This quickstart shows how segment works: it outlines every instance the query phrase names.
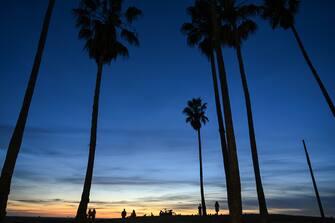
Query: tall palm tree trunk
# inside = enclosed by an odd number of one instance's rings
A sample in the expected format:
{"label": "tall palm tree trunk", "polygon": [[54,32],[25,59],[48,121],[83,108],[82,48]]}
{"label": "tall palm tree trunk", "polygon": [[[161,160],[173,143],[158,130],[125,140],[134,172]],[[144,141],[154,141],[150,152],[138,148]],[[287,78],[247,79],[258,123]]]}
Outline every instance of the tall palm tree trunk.
{"label": "tall palm tree trunk", "polygon": [[313,75],[317,82],[328,105],[334,117],[335,117],[335,107],[323,83],[311,61],[304,47],[302,42],[294,25],[292,25],[291,28],[300,48],[305,59],[308,65],[311,70]]}
{"label": "tall palm tree trunk", "polygon": [[225,69],[223,57],[221,48],[218,37],[218,23],[216,15],[215,6],[215,1],[211,1],[212,15],[212,19],[214,35],[216,59],[217,59],[221,89],[225,122],[227,130],[227,142],[229,154],[230,172],[230,176],[231,192],[232,196],[231,199],[231,203],[229,203],[229,211],[232,223],[242,223],[242,205],[241,190],[241,186],[237,154],[233,123],[230,102],[226,71]]}
{"label": "tall palm tree trunk", "polygon": [[55,0],[49,0],[48,7],[44,19],[42,30],[40,36],[38,47],[35,57],[33,67],[30,76],[27,88],[25,94],[23,102],[17,122],[9,144],[4,164],[2,170],[0,180],[0,222],[6,215],[6,210],[8,198],[10,192],[10,188],[12,176],[14,171],[16,162],[20,149],[22,142],[24,132],[29,110],[34,92],[35,87],[37,80],[40,66],[45,44],[47,37],[48,31],[53,9],[54,8]]}
{"label": "tall palm tree trunk", "polygon": [[90,192],[93,173],[94,161],[96,146],[97,131],[98,117],[99,101],[101,84],[103,64],[104,63],[100,62],[98,64],[98,68],[96,82],[93,108],[91,124],[91,131],[90,142],[88,162],[83,190],[80,203],[77,212],[75,220],[75,223],[83,223],[87,221],[86,215],[87,207],[89,202],[89,198]]}
{"label": "tall palm tree trunk", "polygon": [[210,61],[211,65],[212,75],[214,90],[216,109],[218,122],[221,147],[224,165],[224,167],[226,178],[227,196],[228,204],[230,201],[231,197],[230,180],[229,182],[230,177],[229,164],[229,156],[226,141],[225,132],[225,128],[224,126],[220,100],[218,84],[217,76],[214,53],[213,52],[210,56]]}
{"label": "tall palm tree trunk", "polygon": [[230,181],[232,193],[232,197],[230,213],[232,219],[232,223],[242,223],[242,205],[241,190],[241,186],[239,168],[235,137],[234,132],[232,116],[230,104],[230,100],[229,96],[227,80],[224,64],[222,52],[220,47],[216,47],[216,51],[220,74],[219,78],[220,76],[221,90],[224,110],[225,122],[227,130],[227,141],[229,153],[230,171]]}
{"label": "tall palm tree trunk", "polygon": [[206,208],[204,193],[204,189],[203,176],[202,157],[201,140],[201,138],[200,129],[197,130],[198,138],[199,154],[200,170],[200,183],[201,195],[201,199],[203,214],[203,216],[205,216],[207,215]]}
{"label": "tall palm tree trunk", "polygon": [[246,75],[244,67],[243,59],[240,45],[238,44],[237,43],[236,50],[237,56],[239,64],[240,71],[242,83],[245,99],[247,114],[249,131],[249,135],[252,157],[254,170],[256,185],[258,199],[259,209],[261,215],[264,223],[266,221],[268,213],[266,202],[261,179],[258,155],[254,127],[250,96],[247,81]]}
{"label": "tall palm tree trunk", "polygon": [[321,217],[324,218],[325,218],[325,217],[322,204],[321,201],[318,190],[315,178],[314,176],[312,167],[308,152],[306,146],[305,142],[303,139],[303,144],[306,157],[310,172],[313,184],[314,189],[316,196],[319,208]]}

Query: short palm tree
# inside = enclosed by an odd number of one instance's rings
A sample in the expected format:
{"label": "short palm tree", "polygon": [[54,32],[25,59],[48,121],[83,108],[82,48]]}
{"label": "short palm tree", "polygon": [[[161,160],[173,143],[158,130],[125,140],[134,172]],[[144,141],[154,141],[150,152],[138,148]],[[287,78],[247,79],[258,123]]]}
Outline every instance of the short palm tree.
{"label": "short palm tree", "polygon": [[86,212],[89,201],[89,197],[93,173],[94,160],[96,145],[97,128],[98,120],[99,99],[103,67],[105,64],[109,64],[114,60],[121,56],[126,57],[128,56],[128,50],[124,43],[121,40],[133,45],[139,45],[139,41],[136,33],[131,27],[133,21],[141,15],[141,11],[135,7],[128,7],[124,12],[122,9],[123,0],[82,0],[78,8],[73,10],[77,22],[76,26],[80,29],[79,34],[79,38],[85,40],[85,49],[88,51],[89,57],[95,61],[97,65],[97,76],[95,90],[91,126],[91,132],[89,150],[89,155],[84,185],[81,199],[76,216],[76,223],[86,222]]}
{"label": "short palm tree", "polygon": [[222,29],[225,36],[226,44],[231,46],[235,48],[239,65],[240,72],[244,94],[247,113],[249,132],[249,136],[252,155],[253,164],[258,198],[259,208],[260,212],[263,222],[266,222],[268,213],[262,183],[260,172],[257,148],[254,125],[251,102],[250,96],[243,59],[241,45],[249,36],[255,32],[257,28],[257,24],[252,20],[252,16],[253,16],[259,13],[259,7],[252,4],[237,4],[235,0],[228,1],[222,0]]}
{"label": "short palm tree", "polygon": [[197,98],[198,99],[193,99],[187,102],[187,106],[183,111],[183,112],[186,116],[186,122],[191,124],[191,125],[196,132],[197,130],[198,142],[199,153],[200,173],[200,183],[201,199],[203,214],[205,216],[207,215],[206,208],[204,193],[203,177],[202,158],[201,139],[201,135],[200,131],[201,127],[207,123],[208,119],[205,114],[207,107],[207,103],[203,103],[201,99]]}
{"label": "short palm tree", "polygon": [[334,117],[335,117],[335,108],[334,104],[329,95],[327,90],[324,85],[311,60],[308,55],[307,51],[306,51],[298,33],[295,26],[295,16],[298,10],[300,1],[298,0],[264,0],[263,8],[263,12],[262,14],[263,18],[269,20],[270,23],[273,29],[280,27],[284,29],[284,30],[291,29],[296,39],[304,57],[308,65],[311,70],[313,75],[316,80],[329,107]]}
{"label": "short palm tree", "polygon": [[[182,33],[187,36],[187,42],[189,46],[193,47],[197,46],[202,54],[205,55],[210,62],[212,76],[215,101],[219,131],[221,146],[225,172],[226,176],[227,196],[229,202],[230,198],[229,193],[230,192],[229,185],[229,163],[228,158],[229,158],[227,145],[225,135],[225,130],[222,113],[219,91],[216,68],[214,50],[213,35],[212,30],[211,19],[210,17],[206,20],[202,20],[192,19],[192,22],[184,23],[181,29]],[[197,9],[200,8],[192,6],[187,9],[187,11],[191,18],[198,18],[197,13],[198,13]]]}
{"label": "short palm tree", "polygon": [[14,131],[10,140],[4,164],[2,170],[0,180],[0,222],[5,218],[6,214],[6,210],[8,198],[10,191],[11,182],[16,162],[21,146],[22,142],[27,119],[38,76],[41,62],[49,28],[49,26],[53,10],[55,4],[55,0],[48,0],[48,7],[45,15],[42,29],[39,40],[38,47],[35,57],[33,67],[30,76],[28,84],[19,116],[16,123]]}

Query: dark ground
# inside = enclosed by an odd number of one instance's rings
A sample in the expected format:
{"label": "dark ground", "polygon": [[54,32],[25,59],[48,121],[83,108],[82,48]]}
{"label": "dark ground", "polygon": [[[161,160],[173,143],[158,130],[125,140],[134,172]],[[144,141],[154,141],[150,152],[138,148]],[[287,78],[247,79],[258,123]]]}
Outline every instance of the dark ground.
{"label": "dark ground", "polygon": [[[193,216],[168,216],[160,217],[156,216],[154,217],[138,217],[135,219],[129,219],[129,218],[124,221],[121,219],[96,219],[95,223],[228,223],[229,221],[228,216],[209,216],[205,217]],[[270,222],[273,223],[335,223],[335,218],[328,218],[323,221],[319,218],[313,217],[298,216],[278,215],[270,215]],[[50,218],[34,217],[36,218],[28,217],[8,217],[5,223],[73,223],[73,219],[69,218]],[[258,215],[244,215],[244,219],[245,223],[259,223]]]}

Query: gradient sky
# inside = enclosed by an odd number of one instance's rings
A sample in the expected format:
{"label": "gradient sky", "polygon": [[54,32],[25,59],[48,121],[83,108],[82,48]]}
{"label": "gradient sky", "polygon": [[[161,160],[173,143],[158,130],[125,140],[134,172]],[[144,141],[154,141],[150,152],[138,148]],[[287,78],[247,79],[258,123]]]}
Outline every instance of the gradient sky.
{"label": "gradient sky", "polygon": [[[161,208],[171,208],[178,213],[186,214],[195,213],[200,200],[196,133],[185,122],[181,112],[189,98],[201,96],[208,104],[208,115],[210,122],[203,129],[203,149],[205,192],[208,209],[214,210],[214,203],[217,199],[223,208],[227,210],[225,183],[222,158],[220,151],[212,83],[209,63],[198,51],[187,46],[185,38],[180,32],[181,23],[189,21],[184,9],[192,4],[193,0],[154,1],[149,0],[130,1],[126,3],[135,4],[144,11],[144,16],[135,23],[141,42],[140,48],[130,47],[130,60],[121,59],[104,68],[99,119],[98,138],[90,207],[97,208],[97,217],[119,217],[123,207],[129,211],[135,208],[138,214],[157,214]],[[306,64],[291,32],[280,30],[272,31],[266,22],[259,20],[259,30],[243,45],[243,49],[253,108],[260,163],[266,197],[270,213],[318,215],[318,209],[301,141],[304,137],[308,146],[326,215],[335,217],[335,129],[334,120],[309,69]],[[13,178],[8,211],[10,215],[49,216],[73,216],[80,198],[87,160],[92,103],[96,74],[96,66],[83,50],[83,42],[78,40],[71,9],[77,6],[78,1],[58,0],[54,10],[39,77],[29,115],[23,142]],[[0,163],[3,164],[6,151],[20,108],[35,54],[43,18],[48,2],[44,0],[12,0],[2,2],[0,12],[0,113]],[[297,19],[297,28],[309,53],[334,101],[335,97],[335,81],[334,70],[335,46],[334,41],[335,31],[333,27],[335,2],[330,0],[303,1]],[[229,80],[232,107],[240,166],[243,196],[243,207],[245,212],[257,211],[257,204],[243,93],[234,51],[225,48],[224,52]]]}

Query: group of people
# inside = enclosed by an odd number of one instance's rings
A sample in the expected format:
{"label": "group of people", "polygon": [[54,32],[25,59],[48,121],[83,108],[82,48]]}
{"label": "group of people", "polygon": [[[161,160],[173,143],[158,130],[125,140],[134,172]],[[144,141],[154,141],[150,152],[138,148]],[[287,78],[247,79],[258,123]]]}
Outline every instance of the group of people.
{"label": "group of people", "polygon": [[89,209],[87,216],[87,218],[90,222],[94,222],[96,214],[96,210],[94,209]]}
{"label": "group of people", "polygon": [[[121,215],[122,219],[125,219],[127,215],[127,213],[125,209],[121,212]],[[133,210],[130,216],[131,218],[135,218],[136,217],[136,213],[135,210]]]}
{"label": "group of people", "polygon": [[[94,222],[96,214],[96,210],[94,209],[89,209],[87,216],[87,218],[90,222]],[[218,216],[219,208],[219,204],[216,200],[215,205],[216,216],[217,214]],[[198,207],[198,212],[199,216],[201,216],[203,215],[202,211],[202,207],[200,203]],[[121,215],[122,219],[125,219],[127,215],[127,213],[125,209],[121,212]],[[136,213],[135,210],[133,210],[130,216],[130,218],[134,218],[136,217]],[[171,214],[172,216],[172,210],[169,210]],[[163,212],[161,210],[160,214],[161,216]],[[168,213],[166,210],[165,213]],[[152,212],[151,215],[152,216],[153,216]]]}
{"label": "group of people", "polygon": [[[218,215],[220,206],[219,205],[218,201],[216,201],[215,204],[215,209],[216,215]],[[203,215],[202,211],[202,207],[200,203],[199,205],[198,208],[198,215],[201,216]]]}

